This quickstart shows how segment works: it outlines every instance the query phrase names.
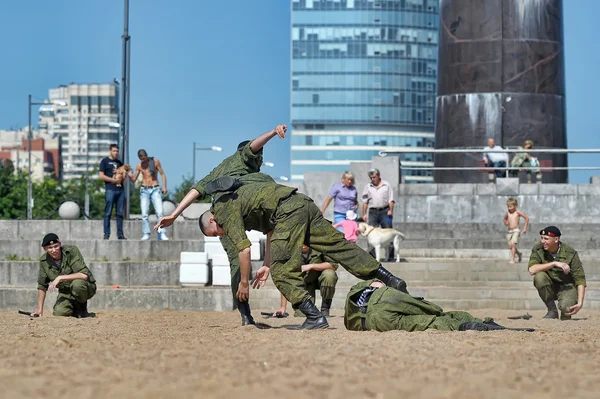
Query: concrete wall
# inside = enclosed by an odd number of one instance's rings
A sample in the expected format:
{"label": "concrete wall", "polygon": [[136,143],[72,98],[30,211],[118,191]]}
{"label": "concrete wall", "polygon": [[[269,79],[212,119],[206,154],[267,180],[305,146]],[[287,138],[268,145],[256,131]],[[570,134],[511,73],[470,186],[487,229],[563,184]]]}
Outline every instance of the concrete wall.
{"label": "concrete wall", "polygon": [[[506,209],[506,200],[510,197],[516,197],[519,203],[519,208],[529,215],[532,220],[539,223],[600,223],[600,184],[519,184],[518,179],[499,179],[496,184],[484,183],[478,184],[402,184],[397,186],[394,223],[418,222],[435,223],[500,223]],[[304,181],[296,185],[300,191],[313,198],[320,208],[332,184],[338,181],[341,176],[333,176],[329,173],[312,173],[307,175]],[[325,216],[331,219],[333,206],[330,206]],[[360,195],[365,186],[356,184]],[[382,179],[386,179],[386,170],[381,170]]]}

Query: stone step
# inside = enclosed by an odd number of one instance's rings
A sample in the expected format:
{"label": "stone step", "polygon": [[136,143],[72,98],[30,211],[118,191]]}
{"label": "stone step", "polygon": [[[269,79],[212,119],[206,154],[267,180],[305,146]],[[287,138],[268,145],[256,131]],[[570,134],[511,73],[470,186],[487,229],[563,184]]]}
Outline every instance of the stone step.
{"label": "stone step", "polygon": [[[80,239],[103,239],[103,220],[34,220],[30,221],[24,220],[1,220],[0,225],[0,239],[13,238],[24,240],[41,240],[46,233],[55,232],[63,242]],[[191,220],[187,221],[179,218],[175,224],[167,229],[167,234],[170,239],[179,240],[197,240],[203,236],[199,229],[197,220]],[[138,240],[142,237],[141,220],[124,220],[123,227],[125,236],[131,239]],[[111,240],[117,240],[116,220],[112,219],[111,224]],[[153,240],[157,240],[157,234],[153,230],[152,235]],[[155,218],[151,218],[151,228],[154,224]]]}
{"label": "stone step", "polygon": [[[430,260],[417,262],[385,263],[385,267],[393,273],[401,277],[410,283],[417,281],[427,281],[451,283],[458,282],[473,284],[485,282],[531,282],[532,278],[527,271],[525,263],[511,265],[502,260],[470,259]],[[115,261],[111,262],[97,261],[92,261],[86,263],[96,278],[98,286],[154,286],[179,285],[179,261]],[[0,261],[0,285],[25,286],[31,286],[37,279],[39,263],[34,261]],[[584,265],[588,282],[600,280],[600,262],[590,262],[586,263],[584,258]],[[340,267],[338,271],[339,285],[349,285],[355,284],[359,280],[344,269]],[[262,265],[262,261],[253,261],[252,266],[255,271]],[[267,284],[272,284],[270,279]]]}
{"label": "stone step", "polygon": [[[134,240],[87,240],[71,240],[64,242],[78,247],[86,261],[102,261],[145,260],[179,260],[181,252],[203,252],[205,243],[195,240],[144,241]],[[0,258],[4,260],[14,257],[18,259],[36,260],[44,253],[40,245],[40,240],[0,240]]]}
{"label": "stone step", "polygon": [[[493,308],[504,309],[543,309],[544,305],[539,297],[536,289],[531,285],[527,287],[523,286],[509,287],[449,287],[445,286],[439,287],[416,286],[408,285],[411,295],[422,297],[443,307],[458,309]],[[252,308],[263,309],[275,309],[279,307],[280,293],[273,287],[265,287],[258,290],[252,290],[250,296],[250,304]],[[596,284],[595,288],[586,289],[585,307],[600,309],[600,286]],[[337,287],[332,305],[333,309],[343,309],[345,305],[345,299],[350,287]],[[319,291],[316,291],[316,304],[320,307],[321,300]],[[452,304],[462,302],[465,306],[457,307]]]}
{"label": "stone step", "polygon": [[[184,288],[178,287],[130,287],[117,289],[109,288],[98,288],[96,295],[89,301],[89,311],[93,312],[101,310],[145,310],[145,311],[166,309],[175,310],[228,311],[232,309],[233,303],[231,289],[227,287]],[[13,287],[0,287],[0,310],[29,310],[36,308],[37,298],[37,289],[33,288]],[[52,307],[56,300],[56,293],[52,293],[47,296],[45,303],[45,313],[52,314]]]}
{"label": "stone step", "polygon": [[[89,302],[90,312],[109,310],[126,310],[149,311],[168,309],[173,310],[228,311],[232,309],[232,295],[229,287],[182,288],[175,287],[131,287],[118,289],[106,288],[99,288],[97,294]],[[534,288],[496,288],[412,287],[410,292],[416,296],[422,296],[446,309],[477,309],[486,308],[523,310],[543,309],[543,305]],[[0,287],[0,310],[30,310],[36,307],[37,290],[33,288],[11,287]],[[251,290],[250,303],[256,317],[259,309],[273,310],[279,307],[280,294],[276,289]],[[600,289],[593,288],[586,291],[586,299],[584,307],[588,309],[600,309]],[[337,289],[332,305],[334,315],[342,316],[347,289]],[[48,295],[45,308],[46,314],[51,314],[51,309],[56,299],[56,293]],[[321,300],[317,291],[316,305],[320,306]],[[291,311],[290,305],[287,311]]]}
{"label": "stone step", "polygon": [[[98,286],[173,286],[179,285],[180,271],[180,263],[176,261],[155,261],[133,262],[128,261],[124,262],[85,262],[92,272]],[[0,285],[21,286],[36,286],[39,268],[39,262],[29,261],[0,261]],[[262,265],[262,261],[253,261],[252,265],[255,270]]]}
{"label": "stone step", "polygon": [[[1,220],[0,225],[0,239],[41,240],[44,235],[49,232],[54,232],[65,242],[78,239],[103,239],[103,220],[31,220]],[[503,237],[506,233],[506,228],[502,223],[503,212],[499,212],[498,223],[394,223],[394,227],[402,232],[410,239],[431,239],[444,238],[467,239],[479,239],[483,237]],[[539,230],[550,224],[558,225],[563,234],[563,239],[567,242],[577,242],[596,238],[595,232],[600,231],[600,224],[588,223],[563,223],[559,220],[554,223],[531,223],[527,237],[536,237]],[[186,220],[179,218],[168,230],[168,237],[175,240],[202,240],[202,235],[199,229],[197,220]],[[128,238],[137,240],[142,236],[140,220],[124,220],[124,233]],[[112,240],[116,240],[116,220],[111,221]],[[156,233],[152,233],[152,239],[156,240]],[[155,219],[151,217],[153,225]]]}
{"label": "stone step", "polygon": [[[178,260],[181,252],[200,252],[204,250],[204,242],[200,240],[138,241],[140,240],[70,240],[65,243],[78,246],[86,261],[158,260]],[[412,258],[416,257],[433,258],[486,258],[509,259],[509,251],[501,241],[470,241],[440,240],[416,241],[401,243],[400,258]],[[43,252],[39,240],[0,240],[0,259],[6,260],[14,258],[28,260],[38,259]],[[600,258],[600,249],[576,248],[582,258],[591,257]],[[365,250],[367,246],[366,241],[362,240],[357,243]],[[521,246],[522,251],[527,255],[529,246]],[[588,241],[589,246],[596,247],[597,243],[592,241]],[[486,245],[494,248],[484,249]],[[470,246],[473,248],[463,248],[463,246]],[[409,246],[418,246],[413,249]],[[582,248],[588,245],[582,244]]]}

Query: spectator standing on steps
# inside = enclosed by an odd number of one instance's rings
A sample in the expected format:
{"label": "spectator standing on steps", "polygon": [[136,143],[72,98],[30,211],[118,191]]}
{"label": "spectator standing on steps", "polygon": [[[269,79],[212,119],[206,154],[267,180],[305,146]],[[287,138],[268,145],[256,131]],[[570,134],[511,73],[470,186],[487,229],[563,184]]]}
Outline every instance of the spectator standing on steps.
{"label": "spectator standing on steps", "polygon": [[[381,179],[380,172],[378,169],[374,168],[367,172],[371,181],[364,189],[362,194],[363,208],[363,219],[371,226],[385,228],[393,228],[393,211],[395,203],[393,190],[391,185],[386,181]],[[387,257],[389,261],[394,259],[394,249],[390,247]],[[369,253],[375,258],[374,249]]]}
{"label": "spectator standing on steps", "polygon": [[123,162],[118,159],[119,151],[119,146],[112,143],[109,147],[109,156],[102,159],[100,163],[99,172],[99,178],[105,182],[105,201],[104,224],[104,240],[109,239],[111,232],[110,221],[113,208],[116,208],[117,232],[118,239],[126,239],[123,232],[123,212],[125,197],[124,188],[122,184],[124,179],[118,178],[117,169],[123,166]]}
{"label": "spectator standing on steps", "polygon": [[[158,221],[163,217],[163,205],[162,196],[167,193],[167,180],[166,175],[159,160],[153,157],[148,157],[147,152],[143,149],[138,150],[138,156],[141,162],[136,166],[135,175],[130,179],[134,184],[139,175],[142,174],[142,185],[140,189],[140,201],[142,216],[142,230],[143,236],[141,240],[149,240],[151,237],[151,232],[149,224],[149,210],[151,201]],[[165,228],[158,228],[158,240],[168,240]],[[162,191],[158,182],[158,173],[160,173],[162,178]]]}
{"label": "spectator standing on steps", "polygon": [[[333,184],[321,210],[324,215],[324,213],[332,199],[334,202],[334,218],[333,223],[337,224],[345,220],[347,211],[351,210],[356,211],[358,204],[357,200],[358,196],[357,190],[354,185],[355,181],[353,174],[347,170],[342,176],[341,182]],[[338,231],[342,231],[340,227]]]}

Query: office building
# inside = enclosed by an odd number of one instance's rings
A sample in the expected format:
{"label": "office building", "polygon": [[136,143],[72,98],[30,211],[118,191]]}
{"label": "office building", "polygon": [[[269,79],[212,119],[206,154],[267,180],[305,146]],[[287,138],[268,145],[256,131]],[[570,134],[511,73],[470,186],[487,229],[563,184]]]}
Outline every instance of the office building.
{"label": "office building", "polygon": [[[399,152],[403,168],[411,166],[433,166],[432,154],[401,153],[408,148],[421,147],[433,147],[436,86],[437,82],[438,0],[292,0],[291,101],[291,181],[301,181],[306,171],[340,171],[348,170],[351,162],[368,162],[382,150]],[[403,170],[403,181],[408,182],[432,182],[432,171]]]}

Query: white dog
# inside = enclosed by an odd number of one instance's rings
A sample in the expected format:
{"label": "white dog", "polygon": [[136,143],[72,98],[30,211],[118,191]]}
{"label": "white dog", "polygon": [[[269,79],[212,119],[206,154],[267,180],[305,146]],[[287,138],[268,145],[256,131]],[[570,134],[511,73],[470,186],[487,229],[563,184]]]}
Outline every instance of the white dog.
{"label": "white dog", "polygon": [[392,243],[393,243],[396,258],[396,262],[400,262],[400,257],[399,252],[400,242],[406,238],[404,234],[397,230],[390,228],[381,228],[368,225],[367,223],[361,222],[358,227],[360,233],[367,238],[369,249],[375,248],[376,259],[380,262],[380,251],[382,246],[387,250]]}

